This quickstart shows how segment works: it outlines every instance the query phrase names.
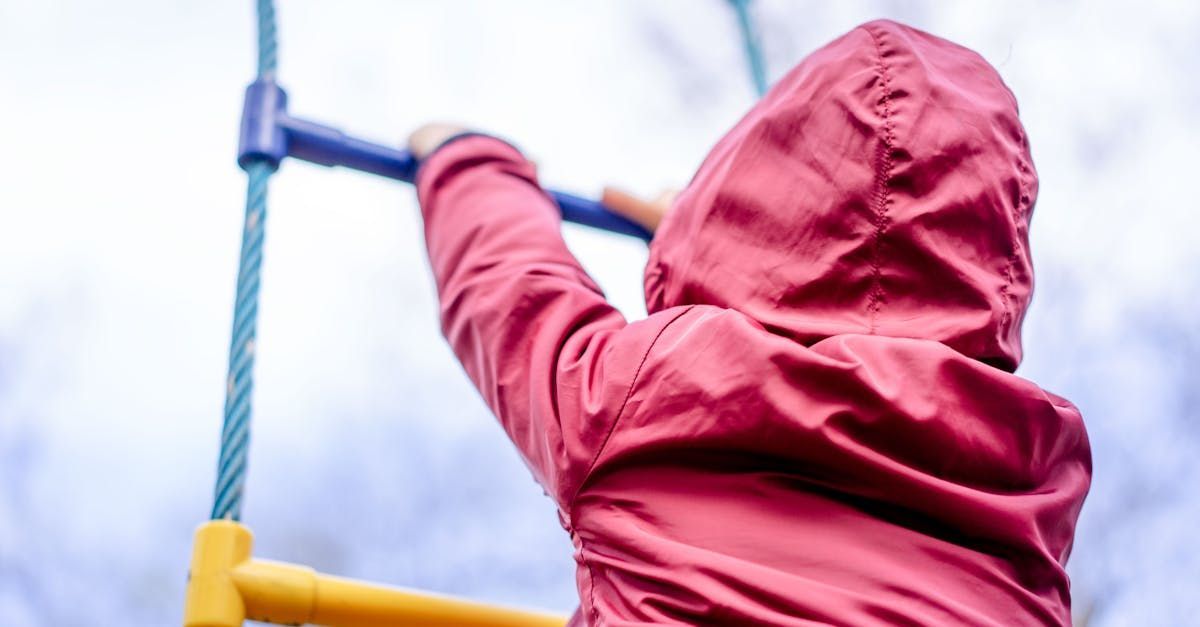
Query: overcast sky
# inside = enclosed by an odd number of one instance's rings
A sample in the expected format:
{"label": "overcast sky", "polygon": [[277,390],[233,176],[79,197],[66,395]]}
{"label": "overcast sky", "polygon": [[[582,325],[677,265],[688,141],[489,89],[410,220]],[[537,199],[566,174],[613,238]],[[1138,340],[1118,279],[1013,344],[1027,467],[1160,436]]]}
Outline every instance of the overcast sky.
{"label": "overcast sky", "polygon": [[[251,1],[5,0],[0,5],[0,625],[162,625],[178,623],[192,532],[211,505],[245,182],[233,161],[242,89],[254,73]],[[1194,191],[1200,130],[1200,4],[1193,2],[817,2],[755,0],[772,79],[829,39],[870,18],[891,17],[970,46],[994,63],[1018,96],[1042,184],[1032,232],[1039,291],[1025,326],[1027,360],[1019,373],[1078,403],[1088,423],[1097,468],[1070,565],[1078,610],[1091,608],[1094,625],[1177,625],[1200,616],[1200,461],[1200,327],[1200,204]],[[256,533],[256,555],[310,564],[331,573],[568,612],[577,604],[569,543],[552,509],[464,377],[440,336],[412,189],[368,176],[288,162],[271,183],[246,522]],[[685,183],[709,147],[754,101],[732,14],[724,0],[502,1],[286,0],[280,10],[280,80],[290,93],[292,112],[386,142],[397,142],[417,123],[433,118],[471,123],[512,138],[539,162],[543,182],[587,194],[612,181],[646,194]],[[571,247],[627,316],[640,318],[643,245],[568,227]]]}

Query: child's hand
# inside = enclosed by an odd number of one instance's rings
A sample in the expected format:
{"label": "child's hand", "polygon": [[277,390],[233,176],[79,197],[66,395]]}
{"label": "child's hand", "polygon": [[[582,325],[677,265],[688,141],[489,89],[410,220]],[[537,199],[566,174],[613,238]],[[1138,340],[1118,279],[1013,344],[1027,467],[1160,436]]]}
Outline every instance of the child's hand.
{"label": "child's hand", "polygon": [[[616,188],[605,187],[601,202],[616,213],[642,226],[653,233],[672,206],[679,190],[666,190],[650,201],[643,200]],[[413,156],[420,162],[447,140],[469,130],[461,125],[446,123],[428,123],[414,130],[408,138],[408,147]]]}
{"label": "child's hand", "polygon": [[449,138],[467,131],[465,127],[447,123],[430,123],[422,126],[412,132],[408,139],[409,150],[417,160],[422,160]]}
{"label": "child's hand", "polygon": [[655,232],[662,220],[673,205],[676,198],[679,194],[679,190],[666,190],[650,201],[643,200],[628,193],[612,187],[605,187],[601,202],[616,213],[642,226],[651,232]]}

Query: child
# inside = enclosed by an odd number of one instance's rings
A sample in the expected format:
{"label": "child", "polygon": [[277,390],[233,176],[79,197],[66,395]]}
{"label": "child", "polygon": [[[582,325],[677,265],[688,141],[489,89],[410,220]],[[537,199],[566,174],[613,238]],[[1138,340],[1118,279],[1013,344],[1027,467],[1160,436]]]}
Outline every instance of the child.
{"label": "child", "polygon": [[972,51],[897,23],[878,21],[863,25],[816,52],[788,74],[717,144],[655,233],[644,278],[649,318],[630,323],[610,305],[563,244],[556,208],[538,186],[532,164],[498,139],[437,125],[418,130],[409,143],[422,162],[418,186],[445,336],[551,499],[574,544],[581,606],[571,624],[764,624],[1070,625],[1070,590],[1064,567],[1090,478],[1090,451],[1080,414],[1070,403],[1013,374],[1021,358],[1020,329],[1033,281],[1027,231],[1038,184],[1014,98],[992,67]]}

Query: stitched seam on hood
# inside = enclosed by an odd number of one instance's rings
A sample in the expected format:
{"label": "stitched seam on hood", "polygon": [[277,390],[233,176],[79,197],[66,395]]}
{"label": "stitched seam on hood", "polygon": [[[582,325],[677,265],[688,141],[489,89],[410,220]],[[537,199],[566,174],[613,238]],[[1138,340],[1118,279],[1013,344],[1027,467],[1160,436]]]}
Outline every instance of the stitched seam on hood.
{"label": "stitched seam on hood", "polygon": [[[1033,209],[1034,195],[1033,187],[1036,179],[1036,173],[1032,165],[1027,136],[1022,128],[1021,132],[1022,144],[1022,152],[1018,159],[1019,179],[1021,191],[1018,202],[1017,214],[1014,219],[1015,237],[1010,241],[1011,249],[1009,261],[1008,289],[1016,283],[1013,271],[1020,259],[1019,255],[1024,252],[1029,264],[1033,264],[1029,249],[1028,231]],[[1015,295],[1011,295],[1006,311],[1012,319],[1014,325],[1021,313]],[[1006,328],[1005,340],[1013,333],[1013,328]],[[1032,295],[1032,288],[1026,298],[1026,308]],[[1014,96],[1014,113],[1019,117]],[[1029,265],[1028,271],[1032,277],[1032,266]],[[1020,345],[1019,335],[1016,345]]]}
{"label": "stitched seam on hood", "polygon": [[1014,297],[1011,293],[1011,287],[1014,283],[1014,267],[1017,255],[1015,242],[1011,247],[1004,269],[1005,283],[1001,286],[1000,293],[1003,308],[997,340],[1000,344],[997,348],[1002,352],[1008,341],[1015,314]]}
{"label": "stitched seam on hood", "polygon": [[884,59],[882,44],[879,34],[864,25],[863,29],[873,40],[876,52],[878,75],[884,93],[879,101],[883,122],[880,138],[884,145],[882,157],[876,160],[876,175],[878,188],[876,192],[873,241],[872,246],[872,286],[868,297],[869,333],[875,334],[878,314],[886,297],[882,283],[882,239],[888,223],[888,209],[894,203],[888,186],[893,170],[892,151],[895,145],[895,136],[892,111],[890,106],[891,94],[891,72]]}
{"label": "stitched seam on hood", "polygon": [[[1009,242],[1009,253],[1005,261],[1004,272],[1005,283],[1000,288],[1001,301],[1004,307],[996,339],[998,343],[997,349],[1004,353],[1006,347],[1011,347],[1013,328],[1018,316],[1017,296],[1011,292],[1015,282],[1015,270],[1022,247],[1020,243],[1023,224],[1026,231],[1031,212],[1032,198],[1032,173],[1023,154],[1019,154],[1016,161],[1019,192],[1018,200],[1010,215],[1013,221],[1014,237]],[[1027,151],[1027,139],[1021,130],[1021,145]],[[1019,366],[1018,354],[1014,354],[1013,371]],[[1013,101],[1014,111],[1017,115],[1015,97],[1008,91]]]}

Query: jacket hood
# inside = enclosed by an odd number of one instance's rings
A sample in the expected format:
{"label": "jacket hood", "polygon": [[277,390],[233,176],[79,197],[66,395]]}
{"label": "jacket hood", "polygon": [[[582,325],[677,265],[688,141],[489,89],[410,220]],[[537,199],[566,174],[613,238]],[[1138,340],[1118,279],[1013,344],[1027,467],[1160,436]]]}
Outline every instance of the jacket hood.
{"label": "jacket hood", "polygon": [[890,21],[866,23],[817,51],[784,77],[712,150],[654,237],[645,276],[647,307],[651,313],[679,305],[706,304],[739,310],[773,332],[809,345],[838,334],[863,334],[936,340],[970,357],[1012,372],[1021,360],[1020,326],[1032,293],[1033,278],[1027,232],[1038,183],[1014,97],[994,70],[979,54],[931,35]]}

